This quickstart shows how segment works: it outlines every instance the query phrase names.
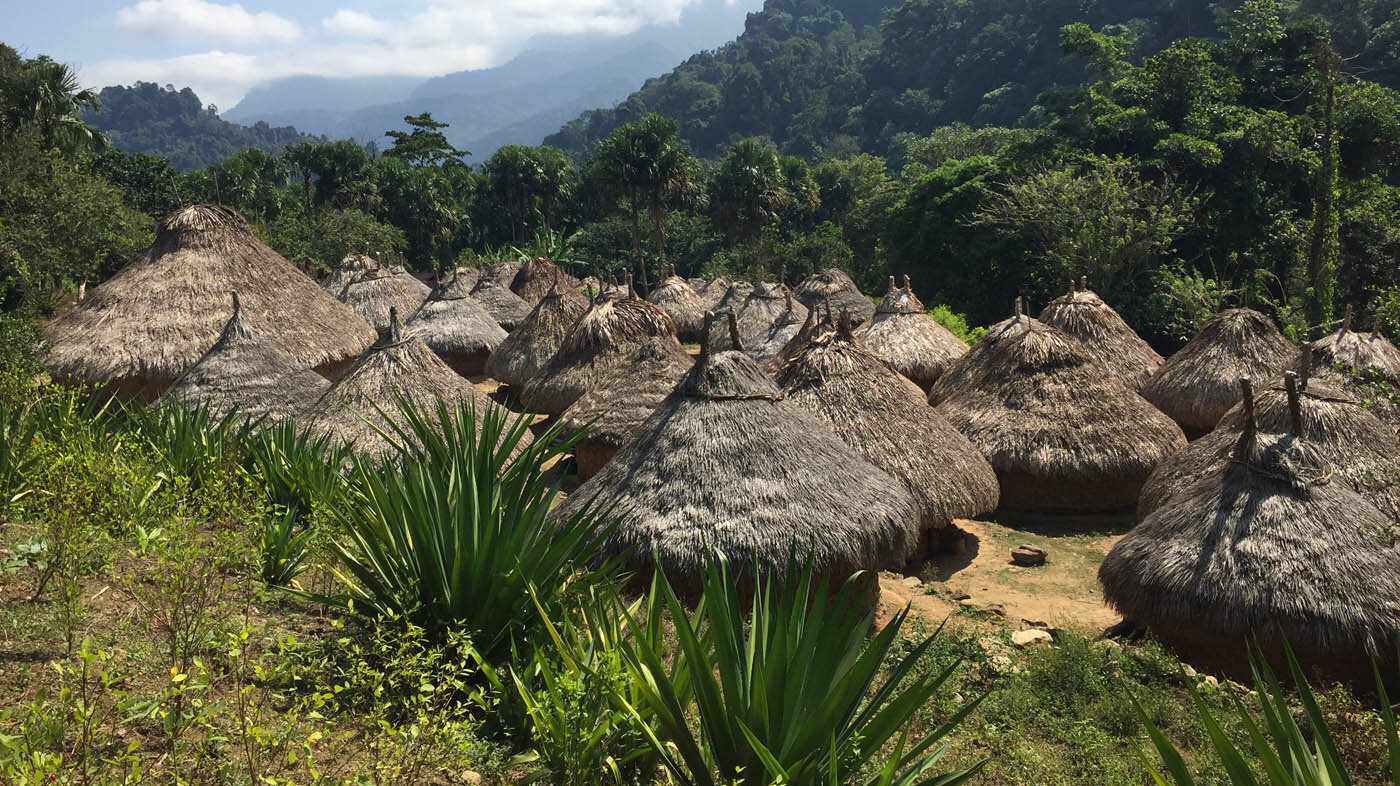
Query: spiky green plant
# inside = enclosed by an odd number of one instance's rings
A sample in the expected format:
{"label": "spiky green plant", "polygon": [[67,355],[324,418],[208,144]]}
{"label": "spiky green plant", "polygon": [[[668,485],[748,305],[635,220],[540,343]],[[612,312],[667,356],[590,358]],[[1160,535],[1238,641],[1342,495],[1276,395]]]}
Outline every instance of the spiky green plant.
{"label": "spiky green plant", "polygon": [[[637,698],[616,697],[631,713],[662,763],[679,782],[701,786],[791,784],[960,784],[973,776],[982,765],[940,775],[930,774],[947,747],[939,744],[981,700],[969,702],[941,726],[910,742],[904,730],[916,713],[956,670],[957,662],[939,671],[919,671],[918,664],[934,642],[933,635],[915,646],[882,677],[883,666],[908,615],[908,607],[871,637],[874,610],[866,604],[859,573],[833,594],[827,579],[814,579],[812,569],[790,571],[796,581],[758,581],[749,606],[742,605],[738,585],[721,557],[710,564],[703,579],[703,601],[689,614],[664,578],[656,576],[651,594],[670,611],[680,647],[671,666],[659,643],[646,637],[624,636],[618,645],[637,686]],[[628,614],[628,630],[648,630],[650,625]],[[895,754],[886,760],[884,747],[893,741]],[[874,775],[861,774],[879,761]]]}
{"label": "spiky green plant", "polygon": [[[1285,644],[1284,650],[1294,688],[1311,733],[1304,733],[1290,708],[1286,691],[1257,648],[1251,647],[1249,656],[1258,704],[1258,721],[1240,697],[1231,695],[1237,715],[1251,742],[1246,750],[1236,745],[1227,735],[1193,683],[1190,689],[1194,705],[1217,757],[1233,786],[1351,786],[1352,778],[1328,728],[1316,698],[1292,649]],[[1164,764],[1166,776],[1143,754],[1143,762],[1157,785],[1196,786],[1183,755],[1152,721],[1131,693],[1133,707]],[[1379,671],[1373,667],[1379,707],[1386,735],[1391,782],[1400,786],[1400,743],[1395,716]]]}
{"label": "spiky green plant", "polygon": [[154,407],[132,409],[130,423],[133,431],[148,441],[164,461],[171,475],[188,478],[191,490],[198,489],[226,470],[225,462],[238,457],[243,447],[261,423],[249,420],[235,409],[221,415],[214,414],[206,405],[191,406],[167,400]]}
{"label": "spiky green plant", "polygon": [[31,491],[27,477],[36,460],[33,448],[39,424],[34,414],[32,405],[26,402],[15,404],[0,402],[0,514],[5,513],[13,503],[17,502]]}
{"label": "spiky green plant", "polygon": [[440,638],[453,629],[469,631],[475,646],[488,660],[508,651],[513,640],[538,628],[531,591],[551,602],[570,579],[575,564],[587,564],[605,531],[602,514],[589,508],[566,520],[551,520],[548,512],[559,490],[559,479],[545,467],[571,448],[577,438],[555,427],[528,443],[529,421],[500,411],[478,412],[470,403],[438,404],[427,412],[399,400],[400,419],[384,418],[392,425],[385,435],[394,444],[394,456],[382,462],[357,456],[350,474],[348,495],[329,512],[339,531],[331,545],[344,594],[331,600],[368,616],[402,616]]}

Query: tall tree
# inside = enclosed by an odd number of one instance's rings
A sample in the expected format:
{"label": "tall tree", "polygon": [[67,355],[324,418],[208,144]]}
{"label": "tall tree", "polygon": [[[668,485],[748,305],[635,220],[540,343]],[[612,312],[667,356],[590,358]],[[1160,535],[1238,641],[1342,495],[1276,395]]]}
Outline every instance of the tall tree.
{"label": "tall tree", "polygon": [[26,130],[34,132],[44,147],[56,147],[69,154],[87,148],[105,146],[105,140],[82,119],[83,111],[98,109],[98,96],[94,91],[81,88],[75,72],[65,64],[59,63],[45,56],[22,61],[8,46],[3,48],[8,50],[0,60],[0,138],[11,141]]}
{"label": "tall tree", "polygon": [[408,132],[395,130],[387,131],[385,135],[394,140],[392,147],[383,155],[400,159],[414,166],[440,166],[448,164],[461,164],[463,157],[470,155],[469,151],[459,150],[450,143],[443,131],[450,124],[434,121],[430,113],[425,112],[419,115],[405,116],[404,121],[410,128]]}
{"label": "tall tree", "polygon": [[755,242],[764,228],[778,221],[782,210],[792,203],[793,197],[786,187],[786,177],[775,150],[754,139],[744,139],[733,146],[710,180],[709,191],[711,213],[717,225],[724,234],[730,248],[747,246]]}
{"label": "tall tree", "polygon": [[1307,262],[1307,296],[1305,300],[1305,315],[1308,325],[1323,335],[1330,331],[1330,321],[1334,312],[1335,281],[1340,251],[1339,226],[1336,206],[1339,190],[1338,142],[1335,115],[1336,83],[1341,63],[1329,41],[1321,41],[1314,55],[1314,64],[1323,100],[1323,127],[1319,141],[1321,162],[1314,187],[1313,214]]}

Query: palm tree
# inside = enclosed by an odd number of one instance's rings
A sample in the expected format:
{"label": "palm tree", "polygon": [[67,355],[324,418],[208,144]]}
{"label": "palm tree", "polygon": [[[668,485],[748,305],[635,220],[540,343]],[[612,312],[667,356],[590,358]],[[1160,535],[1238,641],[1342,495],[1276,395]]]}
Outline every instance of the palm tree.
{"label": "palm tree", "polygon": [[794,199],[786,186],[785,174],[775,151],[753,139],[745,139],[734,145],[712,177],[709,189],[711,213],[731,248],[755,242],[765,227],[777,221],[781,212]]}
{"label": "palm tree", "polygon": [[33,130],[45,147],[56,147],[68,153],[89,146],[105,147],[105,138],[81,119],[84,110],[96,111],[100,108],[98,96],[94,91],[81,88],[76,75],[67,65],[56,62],[45,55],[9,65],[0,76],[0,127],[8,138],[27,130]]}

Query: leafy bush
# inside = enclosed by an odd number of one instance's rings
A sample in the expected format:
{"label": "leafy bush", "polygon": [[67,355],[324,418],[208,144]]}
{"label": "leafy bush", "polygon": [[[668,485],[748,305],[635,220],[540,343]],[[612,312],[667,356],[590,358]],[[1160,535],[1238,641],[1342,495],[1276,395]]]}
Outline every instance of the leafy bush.
{"label": "leafy bush", "polygon": [[[905,726],[957,669],[958,661],[940,671],[915,669],[936,638],[930,636],[897,661],[881,681],[882,664],[895,643],[908,613],[907,607],[870,639],[873,609],[867,610],[859,573],[833,594],[826,580],[814,580],[810,567],[793,583],[759,582],[750,609],[742,607],[738,587],[721,556],[706,569],[701,603],[689,615],[664,577],[654,577],[653,599],[664,598],[680,644],[671,667],[654,637],[629,635],[618,643],[640,695],[636,702],[617,697],[644,730],[655,753],[678,781],[689,784],[866,783],[870,784],[961,783],[974,776],[982,764],[938,777],[928,775],[946,748],[937,746],[981,700],[971,701],[929,733],[910,742]],[[653,631],[655,620],[638,620],[627,614],[629,631]],[[860,775],[867,765],[875,765],[874,776]],[[689,722],[692,712],[698,720],[698,730]],[[882,750],[894,740],[894,753]]]}
{"label": "leafy bush", "polygon": [[350,475],[348,496],[329,512],[341,533],[331,544],[345,594],[328,600],[367,616],[402,616],[440,639],[453,627],[468,630],[477,649],[489,659],[506,651],[513,639],[538,627],[531,590],[551,602],[568,581],[574,561],[586,562],[599,543],[600,516],[588,509],[565,521],[552,521],[548,513],[559,487],[544,469],[577,441],[552,428],[528,445],[529,421],[495,412],[478,413],[470,403],[460,402],[453,408],[439,401],[431,415],[401,399],[402,423],[392,423],[395,456],[383,463],[357,456]]}
{"label": "leafy bush", "polygon": [[976,344],[986,332],[986,327],[969,328],[966,316],[952,310],[947,305],[939,304],[930,309],[926,314],[966,343],[972,345]]}

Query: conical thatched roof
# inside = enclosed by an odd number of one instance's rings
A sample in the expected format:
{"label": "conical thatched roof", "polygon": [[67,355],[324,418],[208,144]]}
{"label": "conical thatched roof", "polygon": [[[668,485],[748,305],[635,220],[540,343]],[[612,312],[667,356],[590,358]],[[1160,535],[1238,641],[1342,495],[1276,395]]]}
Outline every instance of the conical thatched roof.
{"label": "conical thatched roof", "polygon": [[422,302],[401,280],[386,268],[375,268],[366,271],[346,285],[337,295],[338,299],[352,309],[361,319],[375,327],[381,334],[388,330],[388,314],[391,308],[405,314],[412,314]]}
{"label": "conical thatched roof", "polygon": [[605,554],[628,554],[629,566],[646,574],[655,563],[681,588],[695,586],[708,547],[726,554],[737,576],[784,572],[794,554],[799,562],[810,559],[818,571],[842,578],[857,570],[903,565],[921,535],[917,505],[899,481],[865,461],[811,413],[784,400],[784,393],[743,352],[705,352],[671,395],[666,398],[610,462],[559,506],[558,515],[568,516],[593,500],[623,517],[621,524],[606,537]]}
{"label": "conical thatched roof", "polygon": [[603,372],[596,383],[562,414],[561,421],[565,427],[574,430],[589,427],[588,436],[574,448],[581,478],[591,477],[635,432],[651,413],[672,391],[693,365],[693,359],[672,336],[654,336],[647,339],[622,361]]}
{"label": "conical thatched roof", "polygon": [[450,368],[414,334],[403,327],[396,311],[391,313],[389,331],[357,360],[353,366],[313,405],[307,416],[308,425],[315,430],[333,435],[336,439],[353,444],[360,453],[378,456],[390,447],[372,424],[392,433],[388,424],[376,410],[376,406],[391,418],[398,418],[397,397],[405,397],[429,411],[438,398],[453,407],[460,401],[472,401],[478,413],[500,407],[481,391]]}
{"label": "conical thatched roof", "polygon": [[1240,401],[1238,378],[1272,379],[1289,367],[1297,356],[1298,348],[1282,336],[1268,317],[1250,309],[1237,308],[1224,311],[1212,317],[1186,346],[1166,360],[1141,391],[1143,396],[1179,423],[1190,438],[1196,438],[1209,432],[1226,412]]}
{"label": "conical thatched roof", "polygon": [[506,259],[498,261],[483,269],[480,279],[491,279],[498,282],[507,287],[513,283],[515,277],[522,268],[522,264],[517,260]]}
{"label": "conical thatched roof", "polygon": [[465,376],[480,373],[489,355],[506,341],[507,334],[479,302],[451,280],[440,283],[434,294],[415,311],[405,325],[456,371]]}
{"label": "conical thatched roof", "polygon": [[[1301,380],[1294,374],[1291,380],[1277,381],[1253,396],[1253,414],[1241,404],[1229,410],[1213,431],[1162,462],[1144,486],[1138,503],[1138,520],[1143,520],[1172,496],[1232,459],[1242,436],[1253,430],[1277,434],[1300,434],[1335,471],[1339,482],[1343,482],[1381,509],[1400,520],[1400,438],[1374,415],[1363,409],[1351,395],[1318,379]],[[1295,431],[1292,401],[1296,401],[1301,431]],[[1289,396],[1288,385],[1294,385],[1297,396]]]}
{"label": "conical thatched roof", "polygon": [[710,280],[702,277],[694,277],[686,280],[688,284],[697,294],[709,285]]}
{"label": "conical thatched roof", "polygon": [[1173,495],[1116,544],[1098,570],[1106,600],[1124,615],[1176,648],[1205,655],[1240,652],[1249,638],[1256,637],[1267,648],[1277,648],[1280,633],[1306,662],[1343,663],[1353,678],[1370,672],[1367,658],[1393,657],[1396,631],[1400,629],[1400,576],[1390,519],[1344,484],[1305,438],[1260,431],[1238,443],[1237,453]]}
{"label": "conical thatched roof", "polygon": [[326,293],[339,299],[340,294],[347,285],[359,278],[367,272],[379,269],[380,265],[377,261],[367,254],[349,254],[321,280],[320,285]]}
{"label": "conical thatched roof", "polygon": [[641,343],[651,336],[675,337],[675,327],[663,311],[639,298],[629,297],[621,300],[601,300],[594,303],[572,326],[563,340],[557,353],[525,383],[521,392],[521,400],[528,411],[556,416],[561,414],[599,381],[606,370],[620,362]]}
{"label": "conical thatched roof", "polygon": [[460,289],[469,295],[482,278],[483,269],[470,266],[463,266],[439,273],[438,277],[439,287],[444,283],[448,283],[455,289]]}
{"label": "conical thatched roof", "polygon": [[1013,316],[989,327],[977,343],[949,365],[929,390],[928,403],[934,407],[957,391],[973,385],[984,371],[995,348],[1008,339],[1019,335],[1027,330],[1045,326],[1041,322],[1024,314],[1022,298],[1016,297]]}
{"label": "conical thatched roof", "polygon": [[[714,306],[710,308],[717,316],[732,310],[736,315],[755,288],[751,283],[744,281],[738,281],[729,285],[720,295]],[[711,293],[707,288],[705,295],[707,299]]]}
{"label": "conical thatched roof", "polygon": [[[702,288],[695,288],[696,293],[701,299],[707,311],[716,311],[720,303],[724,298],[734,283],[729,277],[722,275],[708,281]],[[744,295],[739,295],[740,304]]]}
{"label": "conical thatched roof", "polygon": [[780,354],[789,343],[795,338],[809,318],[811,312],[789,296],[785,296],[783,309],[777,315],[767,330],[749,339],[753,343],[745,342],[745,351],[760,364],[765,364]]}
{"label": "conical thatched roof", "polygon": [[676,326],[677,333],[681,340],[691,342],[698,341],[702,331],[705,311],[705,302],[690,286],[685,280],[672,274],[663,280],[648,296],[647,300],[665,312]]}
{"label": "conical thatched roof", "polygon": [[1163,358],[1135,333],[1122,318],[1095,293],[1085,288],[1081,278],[1081,288],[1075,291],[1072,281],[1069,292],[1051,302],[1040,314],[1039,321],[1058,329],[1080,342],[1087,352],[1133,390],[1141,390],[1163,362]]}
{"label": "conical thatched roof", "polygon": [[201,205],[181,209],[162,221],[155,243],[110,279],[87,293],[86,298],[45,326],[45,339],[54,346],[46,362],[55,379],[89,383],[111,383],[115,393],[153,398],[215,343],[226,324],[228,292],[239,291],[245,319],[273,345],[306,366],[329,371],[373,342],[376,332],[350,309],[324,293],[315,282],[256,238],[240,215],[226,207]]}
{"label": "conical thatched roof", "polygon": [[844,311],[850,315],[854,323],[858,325],[867,321],[874,315],[876,306],[864,296],[849,275],[836,268],[830,268],[805,279],[796,289],[793,294],[804,306],[810,309],[826,304],[837,313]]}
{"label": "conical thatched roof", "polygon": [[543,257],[536,257],[523,265],[515,275],[509,288],[532,308],[557,285],[560,295],[586,307],[588,302],[586,296],[577,289],[578,282],[571,276],[559,269],[553,261]]}
{"label": "conical thatched roof", "polygon": [[298,415],[310,407],[330,386],[327,380],[263,339],[244,317],[238,296],[234,292],[232,314],[217,341],[198,361],[175,380],[162,398],[177,400],[196,406],[203,405],[219,415],[235,409],[251,418],[267,417],[277,419]]}
{"label": "conical thatched roof", "polygon": [[518,325],[489,357],[484,370],[487,375],[512,388],[522,386],[554,357],[570,329],[587,308],[565,298],[556,292],[544,297],[522,324]]}
{"label": "conical thatched roof", "polygon": [[1379,333],[1378,326],[1368,333],[1351,331],[1352,309],[1348,305],[1341,329],[1317,341],[1312,343],[1314,363],[1330,366],[1340,366],[1364,375],[1373,374],[1400,388],[1400,350]]}
{"label": "conical thatched roof", "polygon": [[824,331],[807,339],[778,365],[773,376],[790,401],[816,413],[843,440],[873,464],[901,480],[919,504],[925,528],[945,527],[954,518],[973,517],[996,509],[1000,491],[995,473],[981,453],[937,411],[925,405],[922,390],[887,366],[858,342],[848,321],[836,330]]}
{"label": "conical thatched roof", "polygon": [[761,283],[756,286],[736,312],[740,335],[746,347],[756,347],[770,340],[770,335],[774,329],[783,325],[791,325],[791,335],[795,333],[805,319],[808,309],[793,298],[789,289],[781,283]]}
{"label": "conical thatched roof", "polygon": [[432,287],[415,276],[400,265],[388,267],[389,271],[420,303],[431,295]]}
{"label": "conical thatched roof", "polygon": [[508,332],[512,331],[530,315],[532,307],[509,289],[507,285],[487,275],[482,277],[470,293],[486,310],[497,323]]}
{"label": "conical thatched roof", "polygon": [[1001,341],[986,359],[986,366],[975,382],[952,393],[936,407],[988,458],[1001,484],[1001,509],[1009,513],[1063,515],[1131,512],[1144,481],[1163,459],[1185,446],[1186,440],[1178,427],[1089,356],[1076,341],[1051,327],[1037,324]]}
{"label": "conical thatched roof", "polygon": [[890,277],[889,288],[870,321],[860,329],[859,336],[869,349],[894,369],[927,391],[952,363],[968,351],[966,344],[925,313],[924,304],[914,295],[906,275],[904,287],[896,287],[894,278]]}

